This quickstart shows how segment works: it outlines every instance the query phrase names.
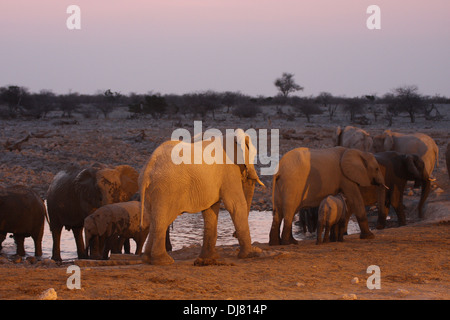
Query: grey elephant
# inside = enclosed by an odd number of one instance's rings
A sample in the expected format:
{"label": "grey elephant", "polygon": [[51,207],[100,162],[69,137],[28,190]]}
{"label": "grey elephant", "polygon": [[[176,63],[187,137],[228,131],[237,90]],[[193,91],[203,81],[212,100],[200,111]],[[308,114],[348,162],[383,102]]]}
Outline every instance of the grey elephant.
{"label": "grey elephant", "polygon": [[[343,241],[343,236],[346,229],[346,225],[347,207],[345,198],[343,194],[340,193],[335,196],[330,195],[322,200],[319,207],[318,216],[317,237],[316,244],[320,244],[323,242],[330,242],[330,232],[332,236],[332,241],[335,241],[337,236],[337,241]],[[324,234],[322,239],[322,233],[325,228]]]}
{"label": "grey elephant", "polygon": [[421,157],[425,164],[425,168],[429,177],[432,177],[432,173],[437,162],[439,154],[439,150],[434,140],[429,136],[423,133],[405,134],[394,132],[390,130],[385,130],[382,134],[378,135],[373,138],[373,142],[372,151],[375,153],[386,151],[395,151],[404,154],[416,154]]}
{"label": "grey elephant", "polygon": [[340,126],[338,126],[335,133],[334,138],[335,142],[335,146],[341,146],[349,148],[352,148],[367,152],[371,151],[373,142],[373,140],[369,133],[362,129],[351,126],[347,126],[342,130]]}
{"label": "grey elephant", "polygon": [[60,250],[60,243],[61,231],[63,226],[68,230],[72,230],[75,238],[77,249],[78,258],[85,258],[85,251],[82,233],[85,218],[97,209],[104,205],[112,203],[128,201],[138,190],[138,172],[133,168],[127,165],[122,165],[112,168],[94,167],[82,168],[72,165],[65,170],[58,172],[51,183],[47,192],[47,199],[48,213],[50,220],[50,227],[53,239],[52,260],[61,261]]}
{"label": "grey elephant", "polygon": [[98,209],[93,213],[85,218],[84,223],[84,228],[86,247],[86,255],[90,252],[90,258],[95,259],[107,259],[110,251],[116,252],[122,247],[125,240],[132,238],[136,243],[136,249],[135,254],[140,255],[149,230],[149,225],[147,217],[145,217],[141,228],[140,223],[140,202],[136,201],[123,202],[110,204]]}
{"label": "grey elephant", "polygon": [[[351,212],[355,214],[361,231],[360,238],[374,238],[373,234],[369,229],[363,199],[359,187],[375,185],[384,188],[384,180],[377,162],[372,154],[354,149],[350,149],[342,147],[333,147],[335,148],[319,149],[299,148],[289,151],[280,159],[278,172],[273,177],[272,197],[273,207],[273,219],[269,237],[269,245],[297,243],[292,234],[292,224],[294,213],[302,208],[319,206],[322,199],[331,194],[336,194],[341,191],[347,199],[348,209],[347,221]],[[379,204],[384,204],[385,192],[378,192]],[[283,231],[280,238],[280,224],[284,221]]]}
{"label": "grey elephant", "polygon": [[[394,208],[398,218],[398,223],[400,227],[406,224],[406,217],[403,202],[403,196],[407,181],[414,181],[416,185],[421,186],[421,195],[418,207],[419,218],[423,218],[423,206],[431,190],[430,179],[423,160],[416,154],[403,154],[392,151],[388,151],[375,154],[375,158],[379,164],[387,187],[385,199],[385,205],[378,213],[377,229],[384,229],[390,206]],[[366,206],[376,204],[377,199],[375,195],[376,189],[372,186],[367,187],[359,187]]]}
{"label": "grey elephant", "polygon": [[[238,258],[244,258],[254,254],[251,244],[251,240],[248,222],[248,215],[256,182],[262,183],[259,179],[252,162],[256,154],[256,150],[249,136],[238,128],[234,134],[219,137],[208,141],[202,140],[192,143],[180,141],[168,141],[159,146],[153,153],[141,173],[139,180],[142,207],[141,215],[147,214],[150,219],[150,231],[144,254],[144,260],[153,264],[170,264],[175,261],[165,251],[165,237],[168,226],[175,220],[177,216],[185,212],[192,213],[201,211],[204,219],[204,231],[203,244],[199,259],[214,259],[218,258],[215,248],[217,237],[218,214],[221,200],[230,214],[234,224],[240,247]],[[197,162],[196,150],[201,151],[202,155],[215,153],[215,161],[211,162],[204,158]],[[184,156],[189,155],[186,159],[191,162],[179,162],[174,155],[181,155],[181,149]]]}
{"label": "grey elephant", "polygon": [[25,237],[33,237],[36,258],[42,256],[42,241],[44,230],[44,225],[47,215],[45,206],[43,201],[36,192],[27,187],[19,185],[4,187],[0,186],[0,250],[3,249],[1,245],[5,238],[7,233],[13,233],[17,249],[16,254],[20,256],[25,256],[24,241]]}

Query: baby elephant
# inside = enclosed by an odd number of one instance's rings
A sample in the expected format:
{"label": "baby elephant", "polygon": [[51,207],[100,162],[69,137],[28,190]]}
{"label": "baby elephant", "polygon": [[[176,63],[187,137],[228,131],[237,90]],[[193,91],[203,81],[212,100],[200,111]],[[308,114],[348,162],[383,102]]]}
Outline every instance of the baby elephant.
{"label": "baby elephant", "polygon": [[346,217],[347,207],[344,195],[340,193],[335,196],[329,196],[322,200],[320,204],[318,216],[317,235],[317,239],[316,244],[322,244],[322,231],[325,226],[325,233],[323,237],[323,242],[330,242],[330,232],[331,234],[331,241],[336,241],[336,236],[338,237],[338,241],[343,241],[343,235],[345,231],[346,227]]}
{"label": "baby elephant", "polygon": [[135,254],[140,255],[145,241],[149,231],[149,222],[144,220],[142,230],[139,226],[140,210],[140,201],[130,201],[111,204],[103,206],[84,219],[86,250],[87,257],[90,249],[90,258],[95,259],[108,259],[109,251],[118,252],[122,246],[124,241],[129,238],[133,238],[136,243],[136,250]]}

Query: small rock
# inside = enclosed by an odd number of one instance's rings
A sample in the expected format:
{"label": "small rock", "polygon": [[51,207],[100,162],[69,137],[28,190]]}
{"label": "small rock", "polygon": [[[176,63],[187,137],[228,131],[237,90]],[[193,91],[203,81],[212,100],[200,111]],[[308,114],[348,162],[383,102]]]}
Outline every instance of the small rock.
{"label": "small rock", "polygon": [[12,262],[16,264],[21,263],[23,259],[22,258],[21,256],[16,256],[12,257]]}
{"label": "small rock", "polygon": [[57,300],[57,294],[54,288],[49,288],[41,293],[38,297],[39,300]]}
{"label": "small rock", "polygon": [[409,190],[407,194],[409,196],[414,196],[414,194],[413,190]]}
{"label": "small rock", "polygon": [[437,189],[433,191],[436,193],[442,193],[445,191],[441,188],[437,188]]}
{"label": "small rock", "polygon": [[356,284],[360,282],[359,281],[358,277],[354,277],[351,281],[352,284]]}
{"label": "small rock", "polygon": [[304,287],[305,285],[305,283],[301,282],[297,282],[296,285],[298,287]]}
{"label": "small rock", "polygon": [[356,294],[344,294],[342,297],[343,300],[357,300],[357,298]]}
{"label": "small rock", "polygon": [[399,296],[401,297],[405,297],[405,296],[409,295],[409,291],[408,290],[399,288],[400,289],[397,289],[394,293]]}

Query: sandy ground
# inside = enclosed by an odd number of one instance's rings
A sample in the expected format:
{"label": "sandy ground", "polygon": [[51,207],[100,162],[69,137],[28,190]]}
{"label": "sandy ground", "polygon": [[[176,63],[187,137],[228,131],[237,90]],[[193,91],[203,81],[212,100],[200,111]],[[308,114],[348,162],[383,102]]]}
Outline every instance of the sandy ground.
{"label": "sandy ground", "polygon": [[[435,170],[436,182],[426,207],[426,221],[417,221],[414,205],[419,196],[414,193],[405,199],[408,209],[408,226],[375,231],[375,240],[360,240],[358,235],[346,236],[344,243],[333,243],[317,246],[314,240],[304,240],[298,245],[270,247],[266,244],[254,243],[262,250],[259,257],[241,260],[236,258],[238,247],[230,246],[217,248],[222,257],[219,265],[195,267],[193,263],[201,248],[192,247],[173,252],[175,263],[169,266],[153,266],[144,264],[99,266],[95,264],[81,263],[81,289],[68,290],[66,282],[69,276],[66,268],[74,262],[66,262],[59,266],[47,260],[34,263],[27,261],[15,263],[8,257],[0,257],[0,299],[37,299],[39,294],[50,287],[55,289],[59,299],[311,299],[450,299],[450,184],[444,160],[444,151],[449,137],[448,122],[424,123],[418,124],[420,131],[430,134],[440,147],[440,166]],[[22,139],[28,132],[45,133],[44,137],[31,139],[22,145],[21,151],[0,151],[0,184],[24,183],[30,185],[43,196],[54,175],[70,161],[86,165],[98,162],[110,165],[129,164],[140,169],[156,146],[169,137],[177,120],[156,121],[150,120],[91,120],[79,119],[80,124],[70,125],[55,124],[55,119],[34,121],[3,121],[0,130],[0,142]],[[313,118],[316,123],[307,124],[303,121],[288,122],[274,118],[270,124],[272,128],[281,128],[280,155],[297,146],[320,147],[332,146],[331,138],[336,124],[345,124],[344,120],[337,119],[333,124]],[[204,128],[215,125],[220,128],[250,127],[261,128],[269,127],[266,120],[249,121],[234,119],[205,124]],[[271,177],[261,177],[268,187],[264,190],[258,189],[255,193],[253,209],[270,209]],[[368,289],[366,281],[370,275],[366,269],[372,264],[380,267],[381,289]],[[405,122],[399,125],[400,132],[413,132],[419,130]],[[364,128],[373,134],[383,131],[381,125]],[[183,120],[182,125],[192,130],[192,121]]]}

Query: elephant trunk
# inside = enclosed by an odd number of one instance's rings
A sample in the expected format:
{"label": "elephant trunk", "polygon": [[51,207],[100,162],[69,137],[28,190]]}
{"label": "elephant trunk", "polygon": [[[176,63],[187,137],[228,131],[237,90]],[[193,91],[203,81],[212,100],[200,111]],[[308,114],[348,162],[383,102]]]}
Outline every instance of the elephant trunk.
{"label": "elephant trunk", "polygon": [[383,229],[385,228],[386,220],[389,210],[389,205],[386,205],[386,193],[388,192],[389,188],[388,189],[385,185],[381,185],[377,187],[377,202],[378,212],[377,229]]}
{"label": "elephant trunk", "polygon": [[424,176],[426,176],[422,181],[421,189],[422,189],[421,195],[418,207],[419,217],[421,219],[423,219],[424,216],[423,209],[424,204],[431,190],[431,182],[427,174],[425,172]]}

